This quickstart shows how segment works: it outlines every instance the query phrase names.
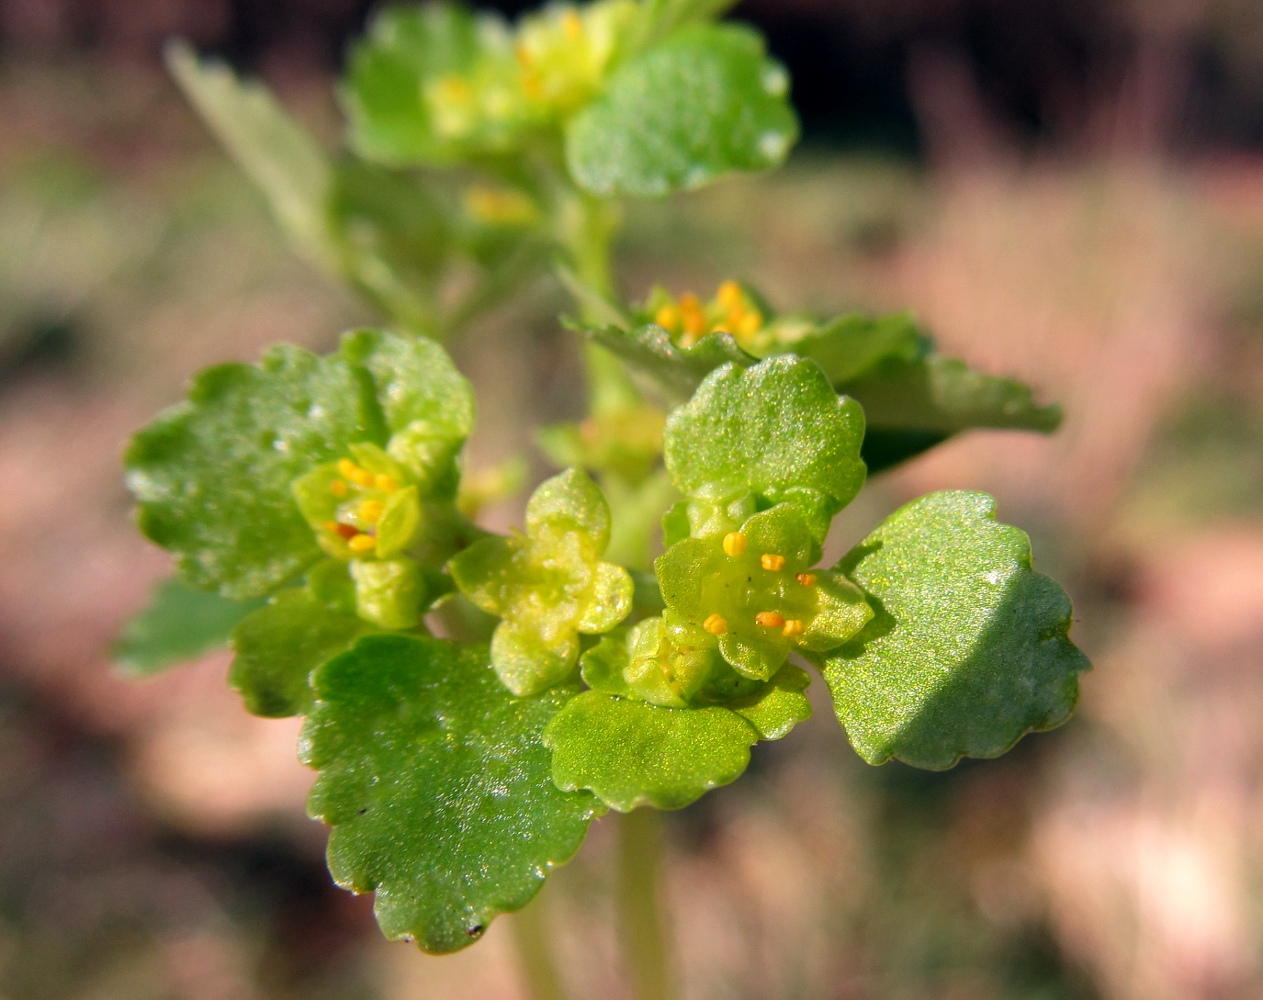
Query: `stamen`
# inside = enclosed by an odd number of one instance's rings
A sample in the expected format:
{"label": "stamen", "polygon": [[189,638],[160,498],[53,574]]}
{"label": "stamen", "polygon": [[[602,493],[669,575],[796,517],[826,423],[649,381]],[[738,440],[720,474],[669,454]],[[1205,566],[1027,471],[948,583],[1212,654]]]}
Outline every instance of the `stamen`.
{"label": "stamen", "polygon": [[743,296],[742,289],[736,281],[728,280],[720,285],[716,297],[718,302],[727,309],[732,310],[741,305]]}
{"label": "stamen", "polygon": [[756,309],[745,313],[737,324],[737,332],[744,336],[751,336],[756,333],[761,329],[763,322],[763,317]]}
{"label": "stamen", "polygon": [[776,612],[767,611],[756,614],[755,619],[756,623],[762,627],[775,628],[780,628],[785,624],[785,620],[783,616]]}
{"label": "stamen", "polygon": [[673,333],[678,333],[680,329],[681,319],[680,311],[676,306],[668,304],[661,307],[655,315],[655,323]]}
{"label": "stamen", "polygon": [[338,461],[338,471],[344,478],[362,487],[372,486],[373,479],[372,475],[362,469],[349,459],[344,458]]}
{"label": "stamen", "polygon": [[376,500],[366,500],[360,503],[357,512],[360,519],[370,524],[376,524],[380,519],[384,512],[385,505],[382,501]]}
{"label": "stamen", "polygon": [[727,633],[728,629],[727,620],[717,613],[714,613],[707,617],[703,623],[703,629],[713,635],[719,636]]}
{"label": "stamen", "polygon": [[331,482],[330,486],[330,490],[333,495],[340,497],[345,497],[348,493],[348,484],[343,479],[338,479]]}
{"label": "stamen", "polygon": [[796,574],[796,579],[799,584],[805,587],[809,587],[815,584],[817,575],[805,572]]}
{"label": "stamen", "polygon": [[568,40],[573,41],[579,40],[582,36],[582,31],[583,27],[581,18],[577,12],[570,10],[563,15],[562,24],[563,30]]}
{"label": "stamen", "polygon": [[366,553],[372,551],[376,545],[376,540],[373,536],[365,534],[357,534],[348,540],[348,546],[354,553]]}
{"label": "stamen", "polygon": [[774,572],[782,570],[786,561],[785,556],[768,553],[761,556],[760,562],[763,569]]}
{"label": "stamen", "polygon": [[335,522],[329,522],[325,525],[330,531],[342,538],[348,540],[354,538],[358,533],[357,529],[351,525]]}
{"label": "stamen", "polygon": [[377,488],[387,493],[392,493],[398,490],[400,486],[399,482],[391,475],[382,473],[375,476],[374,481]]}
{"label": "stamen", "polygon": [[782,632],[783,636],[790,638],[803,634],[804,630],[804,623],[800,620],[787,620],[784,625]]}
{"label": "stamen", "polygon": [[735,558],[745,553],[747,546],[747,541],[745,536],[740,532],[731,532],[726,534],[723,540],[722,545],[724,552],[730,557]]}

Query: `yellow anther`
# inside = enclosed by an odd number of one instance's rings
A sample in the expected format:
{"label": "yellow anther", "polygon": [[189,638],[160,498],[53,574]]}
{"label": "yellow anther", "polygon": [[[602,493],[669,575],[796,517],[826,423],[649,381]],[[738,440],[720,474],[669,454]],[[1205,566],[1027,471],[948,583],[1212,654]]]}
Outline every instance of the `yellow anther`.
{"label": "yellow anther", "polygon": [[713,635],[719,636],[727,633],[728,629],[728,623],[720,614],[714,613],[706,618],[703,625],[704,630]]}
{"label": "yellow anther", "polygon": [[678,333],[681,325],[681,317],[680,310],[673,305],[668,304],[661,307],[655,315],[655,323],[673,333]]}
{"label": "yellow anther", "polygon": [[744,313],[739,322],[735,324],[737,328],[737,333],[743,336],[751,336],[756,333],[762,328],[763,322],[763,316],[756,310],[752,310]]}
{"label": "yellow anther", "polygon": [[347,482],[341,479],[338,479],[331,482],[330,486],[330,490],[332,494],[339,497],[343,497],[347,496],[349,488]]}
{"label": "yellow anther", "polygon": [[780,628],[785,624],[785,620],[783,616],[776,612],[767,611],[756,614],[755,620],[758,625],[769,628]]}
{"label": "yellow anther", "polygon": [[382,501],[376,500],[365,500],[359,504],[357,512],[359,518],[363,521],[369,524],[376,524],[380,519],[384,513],[385,505]]}
{"label": "yellow anther", "polygon": [[716,297],[720,305],[729,310],[735,309],[741,305],[744,296],[740,285],[736,281],[728,280],[719,285]]}
{"label": "yellow anther", "polygon": [[736,557],[742,555],[746,551],[747,545],[747,538],[740,532],[731,532],[725,535],[722,544],[724,552],[730,557]]}
{"label": "yellow anther", "polygon": [[400,485],[397,479],[391,475],[382,473],[373,477],[373,481],[377,489],[387,493],[393,493],[399,489]]}
{"label": "yellow anther", "polygon": [[816,580],[816,575],[811,573],[804,573],[806,572],[796,574],[796,579],[799,584],[805,587],[809,587],[815,584]]}
{"label": "yellow anther", "polygon": [[372,551],[376,545],[376,540],[373,536],[366,534],[357,534],[348,540],[348,547],[353,552],[362,554]]}
{"label": "yellow anther", "polygon": [[761,556],[760,563],[763,569],[774,572],[779,571],[784,567],[786,560],[784,556],[776,554],[766,553]]}
{"label": "yellow anther", "polygon": [[567,10],[562,18],[562,24],[563,30],[567,38],[571,41],[577,41],[582,37],[583,29],[582,21],[578,13],[573,10]]}
{"label": "yellow anther", "polygon": [[804,623],[800,620],[786,620],[782,632],[785,637],[792,638],[803,634],[804,630]]}
{"label": "yellow anther", "polygon": [[449,75],[438,82],[437,89],[437,94],[440,100],[447,103],[454,103],[458,104],[467,103],[474,97],[474,90],[470,83],[462,77],[454,75]]}
{"label": "yellow anther", "polygon": [[344,458],[338,461],[338,472],[346,479],[362,487],[372,486],[373,478],[371,474],[362,469],[349,459]]}

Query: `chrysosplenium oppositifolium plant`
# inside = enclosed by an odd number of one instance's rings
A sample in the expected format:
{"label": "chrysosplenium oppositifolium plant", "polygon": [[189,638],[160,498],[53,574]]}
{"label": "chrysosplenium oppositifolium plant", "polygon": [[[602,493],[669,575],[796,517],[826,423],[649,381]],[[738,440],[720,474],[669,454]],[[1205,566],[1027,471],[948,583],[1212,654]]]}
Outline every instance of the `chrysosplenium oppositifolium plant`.
{"label": "chrysosplenium oppositifolium plant", "polygon": [[[297,250],[358,289],[383,313],[383,328],[352,331],[325,357],[282,344],[254,363],[216,366],[197,375],[186,399],[135,436],[125,459],[143,533],[176,556],[179,572],[123,636],[120,658],[145,672],[231,641],[231,683],[256,715],[306,717],[298,753],[319,774],[308,808],[331,828],[328,862],[339,885],[374,894],[382,931],[443,953],[474,942],[497,914],[522,908],[606,810],[678,809],[742,775],[756,742],[783,738],[812,712],[805,691],[818,673],[852,745],[872,765],[895,759],[931,770],[1003,753],[1025,733],[1060,725],[1072,711],[1085,659],[1068,638],[1071,608],[1059,585],[1033,571],[1027,535],[996,520],[993,500],[976,492],[931,493],[897,510],[835,565],[820,565],[829,525],[872,475],[968,428],[1055,429],[1058,410],[1036,405],[1028,388],[945,357],[907,315],[819,318],[777,311],[750,285],[727,280],[708,299],[655,287],[644,301],[624,302],[608,269],[623,200],[667,195],[782,162],[798,133],[786,73],[749,26],[715,21],[726,0],[605,0],[586,6],[553,4],[513,25],[445,3],[385,7],[352,49],[339,93],[348,118],[347,149],[327,153],[261,89],[176,47],[170,65],[187,95],[266,196]],[[581,423],[542,429],[539,444],[560,470],[531,493],[522,528],[502,537],[477,526],[478,507],[513,488],[508,470],[468,476],[461,455],[476,418],[475,392],[439,344],[540,272],[553,272],[576,297],[570,325],[586,345],[590,413]]]}

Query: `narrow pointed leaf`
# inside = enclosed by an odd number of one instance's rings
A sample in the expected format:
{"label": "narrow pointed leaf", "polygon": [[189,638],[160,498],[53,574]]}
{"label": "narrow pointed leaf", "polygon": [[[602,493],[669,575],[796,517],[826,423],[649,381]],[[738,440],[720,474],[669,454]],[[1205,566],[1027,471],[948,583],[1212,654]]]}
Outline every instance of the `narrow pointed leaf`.
{"label": "narrow pointed leaf", "polygon": [[584,329],[588,336],[623,359],[650,391],[667,403],[677,405],[687,401],[707,375],[728,362],[732,362],[744,368],[757,364],[757,359],[744,351],[729,333],[709,333],[692,346],[684,347],[674,341],[667,330],[655,324],[646,324],[628,332],[612,326]]}
{"label": "narrow pointed leaf", "polygon": [[1050,433],[1061,424],[1061,408],[1036,404],[1031,388],[1018,381],[978,372],[957,359],[932,354],[917,361],[890,360],[855,380],[839,382],[839,390],[861,401],[869,426],[886,430],[895,428],[944,433],[951,433],[972,428],[1021,429]]}
{"label": "narrow pointed leaf", "polygon": [[172,666],[190,661],[212,650],[227,646],[234,627],[244,618],[260,607],[261,601],[236,601],[227,599],[215,593],[191,587],[177,579],[167,579],[155,588],[150,604],[126,624],[113,650],[116,665],[133,676],[149,676]]}
{"label": "narrow pointed leaf", "polygon": [[386,937],[413,939],[426,952],[453,952],[477,940],[497,914],[520,909],[536,894],[549,870],[571,858],[584,838],[589,821],[603,810],[591,794],[561,791],[552,781],[549,755],[540,739],[544,728],[574,691],[562,688],[531,699],[514,698],[499,683],[489,665],[486,647],[463,647],[441,640],[393,636],[363,638],[354,649],[321,667],[313,677],[318,700],[304,730],[301,746],[304,762],[321,772],[308,803],[310,814],[332,826],[327,858],[337,884],[354,892],[376,892],[375,913]]}
{"label": "narrow pointed leaf", "polygon": [[167,65],[182,91],[240,168],[263,193],[275,217],[298,252],[327,271],[338,273],[340,266],[338,242],[331,232],[327,211],[333,184],[333,170],[328,156],[312,136],[289,115],[261,83],[240,81],[228,66],[215,60],[200,60],[188,46],[178,42],[167,49]]}

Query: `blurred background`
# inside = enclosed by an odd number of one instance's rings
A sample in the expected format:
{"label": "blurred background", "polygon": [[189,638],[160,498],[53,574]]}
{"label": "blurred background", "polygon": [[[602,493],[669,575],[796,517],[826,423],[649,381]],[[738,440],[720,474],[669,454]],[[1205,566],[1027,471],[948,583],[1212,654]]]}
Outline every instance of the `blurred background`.
{"label": "blurred background", "polygon": [[[746,779],[669,818],[668,898],[687,998],[1146,1000],[1263,997],[1263,146],[1263,5],[1244,0],[747,0],[735,13],[760,25],[792,72],[806,138],[785,170],[635,211],[620,249],[625,293],[641,297],[653,279],[708,293],[723,276],[751,277],[782,308],[915,310],[949,353],[1026,380],[1068,413],[1056,437],[974,432],[872,482],[836,526],[831,551],[844,551],[898,504],[926,490],[969,486],[996,494],[1001,518],[1032,533],[1039,568],[1062,580],[1076,602],[1075,638],[1094,660],[1076,719],[1055,733],[1027,738],[1007,757],[936,774],[862,764],[849,749],[826,704],[784,744],[761,745]],[[294,759],[295,722],[251,719],[225,686],[222,654],[139,684],[110,670],[109,643],[170,564],[134,532],[118,459],[126,435],[178,396],[194,369],[284,340],[322,348],[368,313],[289,254],[259,199],[185,107],[161,68],[161,43],[177,34],[259,76],[332,145],[339,137],[330,81],[370,5],[353,0],[0,0],[0,1000],[303,1000],[520,997],[506,917],[472,950],[440,960],[379,940],[369,902],[332,888],[322,862],[324,832],[302,812],[311,776]],[[578,412],[576,345],[555,325],[561,295],[544,283],[481,323],[454,351],[481,391],[473,467],[522,453],[544,474],[526,426]],[[559,927],[558,948],[574,996],[624,996],[610,916],[612,819],[540,897]],[[519,516],[509,504],[492,512],[499,525]]]}

